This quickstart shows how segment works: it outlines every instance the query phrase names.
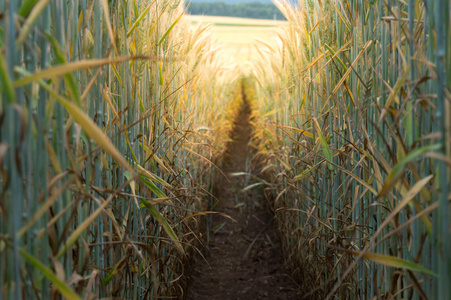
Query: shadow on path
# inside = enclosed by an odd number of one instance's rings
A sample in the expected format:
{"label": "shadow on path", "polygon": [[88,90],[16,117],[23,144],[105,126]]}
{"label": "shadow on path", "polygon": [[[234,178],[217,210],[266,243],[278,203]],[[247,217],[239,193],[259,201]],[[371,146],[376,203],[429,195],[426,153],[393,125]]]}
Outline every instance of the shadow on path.
{"label": "shadow on path", "polygon": [[200,257],[192,268],[187,289],[187,299],[244,299],[248,300],[259,299],[301,299],[297,286],[287,274],[287,270],[284,265],[281,245],[277,237],[277,231],[272,222],[272,215],[266,207],[263,194],[255,189],[245,195],[241,191],[244,186],[244,176],[232,177],[229,173],[240,172],[245,172],[246,160],[250,154],[248,147],[251,136],[250,115],[251,111],[248,103],[245,98],[244,104],[235,122],[232,134],[232,141],[227,149],[223,169],[230,181],[222,179],[215,194],[220,201],[215,210],[225,213],[233,218],[237,223],[219,215],[213,215],[213,220],[209,250],[206,256],[207,262]]}

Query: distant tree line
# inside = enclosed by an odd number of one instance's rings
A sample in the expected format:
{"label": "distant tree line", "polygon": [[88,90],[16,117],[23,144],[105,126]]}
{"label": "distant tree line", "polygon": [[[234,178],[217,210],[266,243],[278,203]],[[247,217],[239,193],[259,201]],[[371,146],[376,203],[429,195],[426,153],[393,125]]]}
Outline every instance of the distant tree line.
{"label": "distant tree line", "polygon": [[192,15],[226,16],[237,17],[260,19],[273,19],[274,17],[278,20],[285,20],[285,18],[282,14],[277,8],[274,4],[254,2],[252,3],[248,3],[228,4],[221,2],[201,2],[199,3],[192,3],[188,8],[188,12]]}

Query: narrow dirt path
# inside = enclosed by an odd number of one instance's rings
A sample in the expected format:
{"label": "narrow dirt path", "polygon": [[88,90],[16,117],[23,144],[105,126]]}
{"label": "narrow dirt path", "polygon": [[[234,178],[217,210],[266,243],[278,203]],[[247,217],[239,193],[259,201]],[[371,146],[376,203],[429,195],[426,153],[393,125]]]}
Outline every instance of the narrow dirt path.
{"label": "narrow dirt path", "polygon": [[[259,299],[300,299],[297,286],[287,274],[287,270],[284,266],[282,251],[275,227],[272,223],[272,214],[265,208],[263,195],[256,191],[251,192],[251,196],[246,196],[239,191],[244,187],[244,176],[236,177],[229,176],[230,183],[224,178],[215,192],[220,201],[216,210],[225,213],[235,219],[237,223],[218,215],[213,215],[213,221],[209,251],[206,255],[207,262],[199,257],[191,272],[187,292],[187,299],[191,300],[198,299],[244,299],[248,300]],[[232,136],[233,141],[228,148],[223,169],[225,174],[245,171],[246,160],[249,154],[248,146],[251,136],[250,109],[246,100],[236,120]]]}

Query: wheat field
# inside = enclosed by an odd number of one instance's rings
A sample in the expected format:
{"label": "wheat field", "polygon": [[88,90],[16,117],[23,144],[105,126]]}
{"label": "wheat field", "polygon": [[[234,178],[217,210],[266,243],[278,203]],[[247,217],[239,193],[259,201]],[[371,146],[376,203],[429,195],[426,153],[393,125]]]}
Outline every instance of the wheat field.
{"label": "wheat field", "polygon": [[258,49],[266,44],[273,45],[277,44],[277,30],[288,23],[286,21],[274,20],[261,20],[231,17],[209,16],[195,16],[187,15],[186,20],[192,24],[204,23],[212,25],[212,40],[220,47],[221,54],[225,63],[229,65],[238,64],[242,69],[250,60],[258,54]]}
{"label": "wheat field", "polygon": [[69,0],[0,0],[0,299],[182,299],[186,294],[188,266],[208,248],[208,237],[220,229],[211,227],[211,214],[218,214],[217,180],[223,176],[225,152],[245,98],[248,102],[252,132],[248,146],[253,156],[246,159],[246,171],[236,175],[248,186],[235,191],[234,198],[254,189],[261,191],[272,210],[289,275],[307,299],[451,299],[451,191],[451,6],[449,0],[309,0],[293,3],[283,0],[274,1],[288,21],[188,16],[182,0]]}

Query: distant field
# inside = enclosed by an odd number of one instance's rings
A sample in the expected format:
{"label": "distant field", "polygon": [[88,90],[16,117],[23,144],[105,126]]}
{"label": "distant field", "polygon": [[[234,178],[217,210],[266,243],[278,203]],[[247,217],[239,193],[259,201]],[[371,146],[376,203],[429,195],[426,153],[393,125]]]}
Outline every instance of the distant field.
{"label": "distant field", "polygon": [[247,61],[256,52],[255,47],[261,44],[256,40],[260,40],[272,45],[276,40],[278,28],[288,23],[285,21],[265,20],[230,17],[208,16],[190,16],[186,16],[187,20],[193,24],[197,24],[200,22],[209,23],[213,24],[214,28],[213,38],[217,40],[219,44],[223,44],[225,54],[229,56],[231,60],[233,60],[241,64]]}
{"label": "distant field", "polygon": [[266,25],[277,26],[289,24],[286,22],[288,21],[274,20],[253,19],[245,18],[231,17],[215,16],[211,16],[185,15],[186,19],[190,20],[195,23],[200,21],[210,23],[236,24],[253,25]]}

